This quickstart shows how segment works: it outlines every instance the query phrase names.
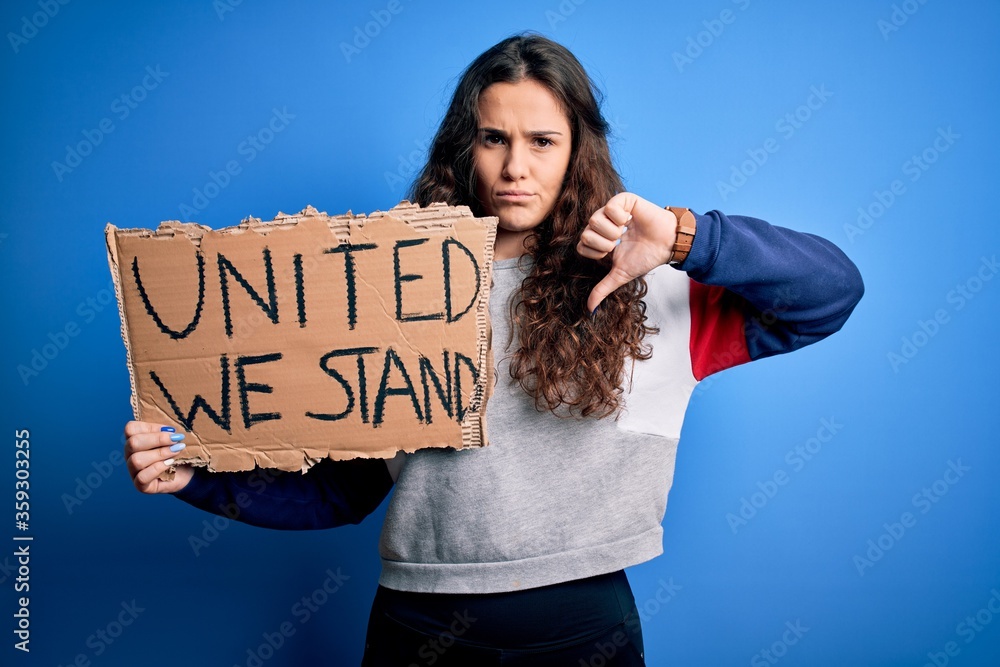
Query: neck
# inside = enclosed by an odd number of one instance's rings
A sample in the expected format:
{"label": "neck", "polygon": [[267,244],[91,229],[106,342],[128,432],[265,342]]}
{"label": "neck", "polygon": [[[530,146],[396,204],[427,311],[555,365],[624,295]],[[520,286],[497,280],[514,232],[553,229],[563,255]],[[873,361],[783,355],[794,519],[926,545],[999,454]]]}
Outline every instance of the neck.
{"label": "neck", "polygon": [[501,260],[521,257],[527,252],[524,243],[533,232],[531,230],[517,231],[516,232],[504,230],[498,227],[494,247],[494,260]]}

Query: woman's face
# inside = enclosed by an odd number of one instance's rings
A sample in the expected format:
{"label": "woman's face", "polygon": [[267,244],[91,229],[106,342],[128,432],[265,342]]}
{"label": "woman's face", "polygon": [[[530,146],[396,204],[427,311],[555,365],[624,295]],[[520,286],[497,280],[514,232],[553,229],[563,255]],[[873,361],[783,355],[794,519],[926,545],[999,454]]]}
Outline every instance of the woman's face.
{"label": "woman's face", "polygon": [[534,80],[525,79],[515,83],[494,83],[481,92],[478,105],[480,121],[479,131],[473,151],[476,177],[476,194],[486,213],[499,217],[499,229],[511,232],[525,232],[537,226],[550,214],[560,193],[571,155],[572,139],[569,121],[559,102],[546,87]]}

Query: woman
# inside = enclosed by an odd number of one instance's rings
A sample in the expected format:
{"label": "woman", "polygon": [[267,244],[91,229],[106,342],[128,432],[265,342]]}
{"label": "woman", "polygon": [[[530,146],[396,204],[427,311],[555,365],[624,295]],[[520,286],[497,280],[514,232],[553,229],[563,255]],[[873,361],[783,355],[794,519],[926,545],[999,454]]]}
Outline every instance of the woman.
{"label": "woman", "polygon": [[218,514],[241,492],[254,498],[238,519],[255,525],[292,529],[329,527],[362,520],[395,487],[381,535],[382,572],[369,623],[364,665],[516,665],[644,665],[638,613],[623,569],[662,553],[662,522],[684,410],[693,387],[705,376],[743,362],[798,349],[840,329],[864,290],[856,267],[831,242],[746,217],[663,208],[625,190],[610,161],[604,120],[591,81],[573,54],[541,36],[521,35],[502,41],[477,58],[463,74],[411,197],[423,206],[439,200],[499,218],[490,304],[497,383],[486,410],[490,446],[476,450],[428,449],[387,461],[322,462],[305,474],[277,474],[265,485],[250,485],[248,473],[211,474],[180,465],[173,482],[157,480],[184,439],[164,425],[132,422],[126,426],[128,468],[140,492],[173,494],[196,506]]}

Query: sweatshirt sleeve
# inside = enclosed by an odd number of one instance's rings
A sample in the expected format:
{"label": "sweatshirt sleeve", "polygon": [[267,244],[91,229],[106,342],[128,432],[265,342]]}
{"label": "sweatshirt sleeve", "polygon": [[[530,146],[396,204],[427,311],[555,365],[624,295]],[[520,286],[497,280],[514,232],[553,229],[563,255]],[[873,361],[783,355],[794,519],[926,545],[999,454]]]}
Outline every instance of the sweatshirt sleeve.
{"label": "sweatshirt sleeve", "polygon": [[362,459],[343,461],[324,459],[305,473],[258,469],[252,471],[212,473],[203,468],[195,468],[193,478],[184,488],[173,495],[194,507],[252,525],[267,528],[290,530],[320,529],[358,523],[376,509],[391,489],[393,482],[383,459]]}
{"label": "sweatshirt sleeve", "polygon": [[857,268],[836,245],[820,237],[772,225],[756,218],[711,212],[696,216],[697,230],[691,252],[685,261],[676,268],[687,272],[690,278],[691,333],[690,348],[694,375],[699,380],[723,369],[750,361],[795,350],[818,341],[840,330],[864,293],[863,281]]}

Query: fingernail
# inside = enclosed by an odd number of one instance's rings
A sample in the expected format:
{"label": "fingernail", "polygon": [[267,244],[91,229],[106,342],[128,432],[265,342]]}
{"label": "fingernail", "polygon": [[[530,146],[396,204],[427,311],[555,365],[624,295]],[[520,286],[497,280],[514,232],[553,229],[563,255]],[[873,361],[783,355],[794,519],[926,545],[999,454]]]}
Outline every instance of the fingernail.
{"label": "fingernail", "polygon": [[594,318],[599,307],[599,305],[598,304],[591,312],[591,317]]}
{"label": "fingernail", "polygon": [[161,428],[161,432],[175,432],[175,427],[165,426]]}
{"label": "fingernail", "polygon": [[184,434],[175,434],[170,436],[170,440],[174,442],[179,442],[183,440],[184,440],[185,436]]}
{"label": "fingernail", "polygon": [[180,451],[184,449],[187,445],[184,443],[180,443],[171,446],[170,451],[175,453]]}
{"label": "fingernail", "polygon": [[[623,227],[622,235],[623,235],[628,232],[628,227],[626,226]],[[630,217],[629,222],[631,219]]]}
{"label": "fingernail", "polygon": [[621,238],[617,238],[619,239],[616,239],[615,244],[616,247],[620,245],[621,241]]}
{"label": "fingernail", "polygon": [[167,466],[169,466],[173,464],[175,460],[174,458],[172,458],[165,460],[164,463]]}

